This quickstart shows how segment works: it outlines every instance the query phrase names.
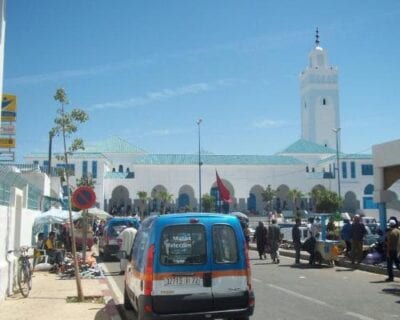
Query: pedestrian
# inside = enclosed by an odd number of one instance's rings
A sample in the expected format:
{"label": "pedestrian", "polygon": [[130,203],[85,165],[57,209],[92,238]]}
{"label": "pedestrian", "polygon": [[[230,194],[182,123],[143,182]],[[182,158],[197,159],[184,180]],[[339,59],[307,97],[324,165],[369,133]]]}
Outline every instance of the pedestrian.
{"label": "pedestrian", "polygon": [[345,255],[348,257],[350,257],[351,249],[351,224],[349,219],[345,218],[346,219],[343,219],[344,224],[341,230],[341,232],[340,234],[343,241],[345,241],[346,247],[346,251]]}
{"label": "pedestrian", "polygon": [[51,257],[54,261],[57,267],[61,267],[64,263],[64,259],[62,251],[56,249],[55,240],[56,242],[56,235],[54,231],[51,231],[47,240],[45,240],[44,245],[44,249],[46,250],[46,254]]}
{"label": "pedestrian", "polygon": [[272,222],[268,229],[268,241],[271,247],[271,258],[273,261],[273,263],[280,263],[279,254],[279,249],[281,238],[282,240],[281,235],[280,228],[277,222],[276,218],[273,218],[271,222]]}
{"label": "pedestrian", "polygon": [[318,222],[315,222],[314,217],[310,217],[308,220],[309,222],[307,226],[308,228],[308,237],[304,244],[305,250],[309,251],[309,264],[314,266],[315,262],[315,255],[316,243],[316,239],[319,235],[319,226]]}
{"label": "pedestrian", "polygon": [[137,231],[134,227],[132,222],[129,221],[127,224],[127,228],[126,228],[120,233],[119,238],[122,239],[122,243],[120,249],[124,253],[120,260],[120,274],[124,274],[127,265],[129,260],[130,260],[130,256],[132,249],[133,244]]}
{"label": "pedestrian", "polygon": [[384,281],[389,282],[394,281],[393,268],[393,262],[396,266],[400,271],[400,263],[398,255],[399,251],[400,237],[400,231],[397,227],[397,222],[393,219],[389,219],[389,230],[387,234],[387,268],[388,278]]}
{"label": "pedestrian", "polygon": [[301,224],[301,220],[300,218],[296,218],[295,220],[295,224],[292,228],[292,239],[295,251],[295,264],[300,264],[300,259],[301,241],[301,232],[300,228],[299,228]]}
{"label": "pedestrian", "polygon": [[244,234],[247,246],[248,247],[249,247],[250,239],[251,239],[250,235],[250,231],[248,223],[241,223],[241,224]]}
{"label": "pedestrian", "polygon": [[267,242],[267,229],[262,221],[259,221],[254,234],[253,238],[253,242],[256,242],[257,249],[259,256],[260,259],[266,259],[265,246],[266,248]]}
{"label": "pedestrian", "polygon": [[352,222],[350,231],[351,243],[351,262],[352,264],[356,263],[358,264],[362,261],[363,257],[363,241],[364,237],[367,233],[366,229],[364,225],[361,220],[360,215],[356,214],[353,219],[353,224]]}
{"label": "pedestrian", "polygon": [[333,217],[330,217],[326,228],[327,234],[326,239],[331,240],[336,240],[336,233],[335,235],[336,228]]}

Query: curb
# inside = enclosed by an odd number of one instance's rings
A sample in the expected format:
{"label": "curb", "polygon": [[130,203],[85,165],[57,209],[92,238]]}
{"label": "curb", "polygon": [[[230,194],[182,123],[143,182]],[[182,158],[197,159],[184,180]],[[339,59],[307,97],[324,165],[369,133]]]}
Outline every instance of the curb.
{"label": "curb", "polygon": [[106,284],[108,288],[109,289],[102,290],[102,293],[104,297],[105,303],[105,312],[107,316],[110,320],[120,320],[122,319],[120,313],[113,297],[113,292],[110,285],[109,281],[105,278],[103,279],[99,279],[98,281],[102,284]]}
{"label": "curb", "polygon": [[[352,265],[350,261],[345,261],[343,259],[335,261],[335,266],[343,267],[351,269],[359,270],[383,275],[387,275],[387,271],[386,267],[384,267],[377,265],[372,265],[363,263],[357,264],[353,264]],[[281,256],[291,257],[295,258],[295,252],[290,250],[280,248],[279,252]],[[301,252],[300,257],[301,260],[307,260],[310,258],[309,257],[308,253]],[[394,269],[393,272],[394,272],[394,276],[399,277],[400,277],[400,271]],[[251,251],[252,250],[256,250],[255,246],[250,246]]]}

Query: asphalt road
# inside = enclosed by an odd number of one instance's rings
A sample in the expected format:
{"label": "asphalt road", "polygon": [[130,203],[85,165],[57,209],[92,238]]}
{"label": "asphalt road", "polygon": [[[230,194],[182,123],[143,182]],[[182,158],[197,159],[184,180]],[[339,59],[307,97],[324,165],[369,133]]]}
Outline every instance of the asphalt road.
{"label": "asphalt road", "polygon": [[[251,319],[258,320],[268,319],[309,320],[315,319],[334,320],[340,319],[379,320],[400,319],[400,280],[390,283],[384,282],[385,276],[353,269],[342,268],[318,267],[309,268],[306,263],[299,267],[293,265],[293,258],[282,257],[279,265],[271,263],[271,259],[259,260],[256,252],[251,250],[252,275],[256,301],[255,313]],[[117,304],[123,304],[123,276],[119,275],[119,261],[104,263],[104,269],[112,286]],[[134,312],[126,312],[126,319],[136,319]]]}

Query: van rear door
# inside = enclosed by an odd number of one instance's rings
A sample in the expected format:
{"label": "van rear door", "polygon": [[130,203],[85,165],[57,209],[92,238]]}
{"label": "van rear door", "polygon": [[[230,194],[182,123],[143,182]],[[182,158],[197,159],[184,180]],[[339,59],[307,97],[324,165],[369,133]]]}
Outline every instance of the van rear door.
{"label": "van rear door", "polygon": [[209,253],[210,247],[207,243],[206,226],[200,223],[197,218],[194,223],[166,225],[158,236],[158,253],[154,256],[157,260],[154,264],[153,301],[153,311],[158,314],[175,314],[186,313],[205,312],[213,310],[213,300],[211,286],[212,284]]}
{"label": "van rear door", "polygon": [[229,310],[245,308],[249,307],[248,273],[247,275],[245,252],[245,243],[240,225],[220,224],[212,224],[212,290],[214,301],[214,310]]}

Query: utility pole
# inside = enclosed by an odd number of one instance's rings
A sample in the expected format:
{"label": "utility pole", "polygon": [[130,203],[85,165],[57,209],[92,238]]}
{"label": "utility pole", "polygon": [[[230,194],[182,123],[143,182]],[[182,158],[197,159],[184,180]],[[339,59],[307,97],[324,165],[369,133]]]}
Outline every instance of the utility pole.
{"label": "utility pole", "polygon": [[201,164],[202,166],[201,159],[201,139],[200,124],[202,123],[202,119],[201,118],[197,120],[198,130],[198,166],[199,184],[199,205],[198,212],[201,212],[202,210],[202,203],[201,194],[202,196],[201,189]]}
{"label": "utility pole", "polygon": [[337,175],[338,191],[338,195],[340,199],[341,197],[340,178],[340,167],[339,150],[339,135],[341,128],[335,128],[331,130],[334,131],[336,136],[336,152],[337,170]]}

